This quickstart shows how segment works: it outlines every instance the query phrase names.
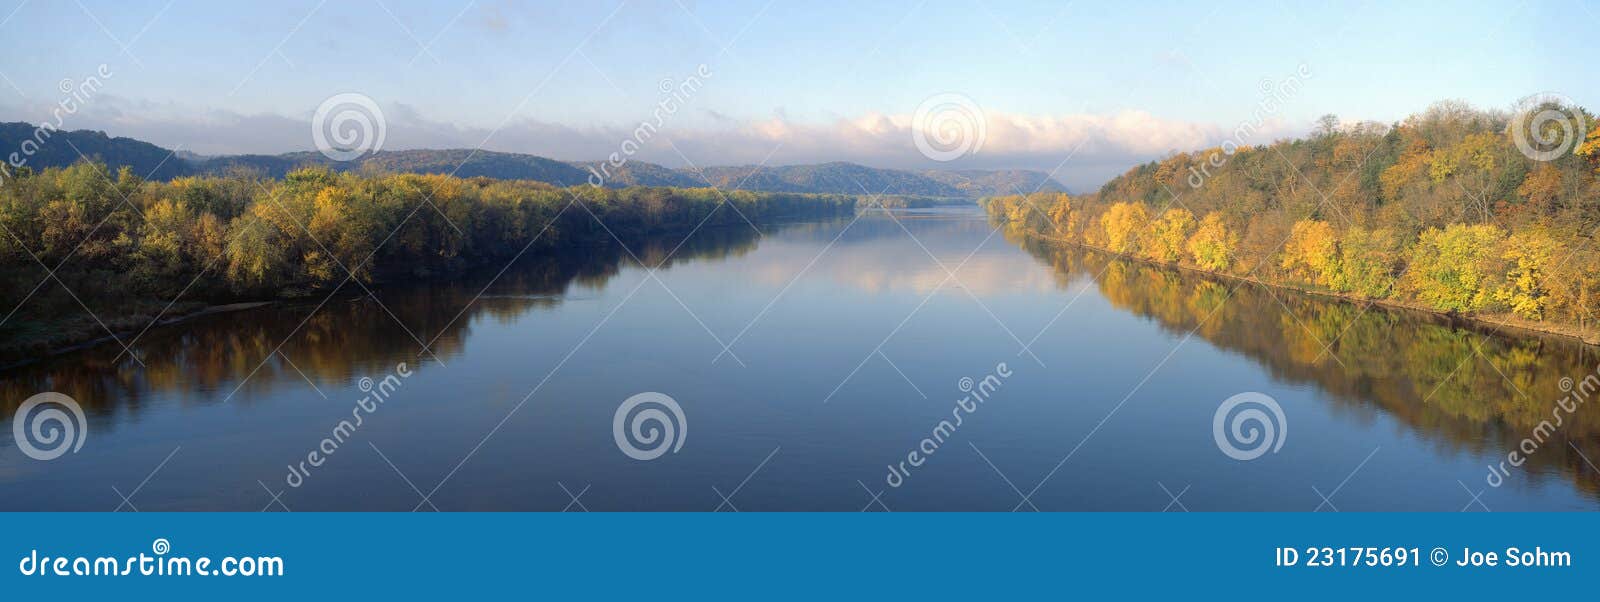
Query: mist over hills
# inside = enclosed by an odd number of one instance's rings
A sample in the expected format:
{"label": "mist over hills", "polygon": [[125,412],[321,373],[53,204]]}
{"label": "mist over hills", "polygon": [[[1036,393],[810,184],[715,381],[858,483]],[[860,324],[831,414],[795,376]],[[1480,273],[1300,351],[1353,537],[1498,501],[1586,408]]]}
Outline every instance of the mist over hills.
{"label": "mist over hills", "polygon": [[719,166],[677,169],[640,161],[629,161],[618,167],[598,161],[564,161],[527,154],[465,149],[380,151],[348,162],[336,162],[312,150],[273,155],[235,155],[208,157],[172,150],[137,139],[117,137],[90,130],[36,132],[34,126],[23,122],[0,123],[0,147],[11,153],[27,141],[38,150],[20,157],[33,169],[68,166],[85,156],[106,162],[112,169],[131,168],[136,174],[159,180],[188,175],[220,174],[239,169],[254,170],[271,177],[280,177],[297,167],[317,165],[340,171],[371,169],[382,171],[449,174],[459,176],[540,181],[565,187],[602,179],[607,187],[695,187],[740,188],[753,191],[975,198],[994,195],[1065,191],[1065,187],[1042,172],[1030,170],[908,170],[875,168],[847,162],[781,166]]}

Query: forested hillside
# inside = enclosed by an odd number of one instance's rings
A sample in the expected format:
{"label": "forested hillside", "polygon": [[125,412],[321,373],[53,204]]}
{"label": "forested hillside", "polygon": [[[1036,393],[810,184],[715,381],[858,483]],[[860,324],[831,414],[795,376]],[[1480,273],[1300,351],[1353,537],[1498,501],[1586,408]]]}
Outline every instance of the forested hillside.
{"label": "forested hillside", "polygon": [[1328,116],[1311,136],[1264,145],[1204,149],[1141,165],[1108,182],[1095,194],[1071,197],[1061,194],[997,197],[985,200],[991,214],[1035,235],[1073,242],[1147,259],[1273,283],[1508,321],[1541,329],[1593,335],[1600,310],[1600,246],[1595,240],[1600,223],[1600,130],[1593,116],[1581,108],[1548,104],[1517,114],[1480,110],[1447,101],[1394,125],[1367,123],[1343,125]]}
{"label": "forested hillside", "polygon": [[132,138],[111,137],[103,132],[86,130],[61,131],[18,122],[0,122],[0,147],[6,150],[0,154],[0,165],[4,166],[0,174],[0,184],[10,178],[18,163],[37,170],[53,166],[67,166],[89,157],[115,157],[113,165],[131,167],[142,176],[148,174],[155,179],[168,179],[188,173],[188,165],[168,149]]}
{"label": "forested hillside", "polygon": [[555,246],[607,245],[653,232],[688,231],[698,226],[735,225],[777,216],[850,213],[857,202],[852,196],[712,191],[708,189],[557,187],[545,183],[429,175],[340,173],[321,168],[299,169],[278,180],[248,175],[180,177],[168,182],[143,181],[127,166],[112,174],[104,164],[81,162],[66,168],[18,171],[0,190],[0,311],[12,312],[0,323],[0,361],[69,341],[147,327],[153,319],[207,303],[323,294],[344,287],[358,294],[365,285],[389,280],[450,274],[473,265],[508,261],[524,253],[536,254]]}

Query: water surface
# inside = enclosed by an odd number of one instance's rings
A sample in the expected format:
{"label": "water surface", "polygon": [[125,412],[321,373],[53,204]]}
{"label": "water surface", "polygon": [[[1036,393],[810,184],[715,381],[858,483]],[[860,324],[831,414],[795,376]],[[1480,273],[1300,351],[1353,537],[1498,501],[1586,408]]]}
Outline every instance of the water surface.
{"label": "water surface", "polygon": [[[84,448],[46,463],[23,456],[10,435],[0,435],[1,510],[714,510],[1341,510],[1593,510],[1600,506],[1600,412],[1583,403],[1495,488],[1486,475],[1556,410],[1563,377],[1581,381],[1600,361],[1596,349],[1560,340],[1465,329],[1430,317],[1287,294],[1010,238],[973,208],[863,213],[862,217],[715,229],[520,261],[502,272],[497,265],[449,283],[390,285],[371,298],[339,296],[208,317],[149,331],[136,345],[139,362],[105,345],[0,373],[5,434],[18,403],[41,390],[65,392],[84,406],[89,421]],[[623,454],[613,436],[613,416],[624,400],[643,392],[662,392],[678,402],[685,420],[682,449],[645,462]],[[1247,462],[1226,456],[1213,434],[1213,417],[1222,401],[1242,392],[1266,393],[1283,411],[1282,447]],[[362,378],[383,381],[402,362],[411,374],[293,488],[287,475],[368,396]],[[966,388],[1001,369],[1008,374],[970,412],[958,409]],[[897,478],[888,474],[915,449],[922,461]],[[956,412],[962,423],[933,435]]]}

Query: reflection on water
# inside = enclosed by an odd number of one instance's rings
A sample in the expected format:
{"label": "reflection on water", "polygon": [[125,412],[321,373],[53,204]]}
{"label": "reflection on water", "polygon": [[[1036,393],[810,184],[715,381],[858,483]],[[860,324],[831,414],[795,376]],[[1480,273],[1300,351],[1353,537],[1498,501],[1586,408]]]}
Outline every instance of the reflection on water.
{"label": "reflection on water", "polygon": [[1502,457],[1533,439],[1524,470],[1562,474],[1591,495],[1600,493],[1600,474],[1587,460],[1600,457],[1600,404],[1585,403],[1589,395],[1573,383],[1596,374],[1600,356],[1595,347],[1562,338],[1506,334],[1454,324],[1442,317],[1319,298],[1127,260],[1091,250],[1045,242],[1008,231],[1007,236],[1067,280],[1090,277],[1100,293],[1116,307],[1151,320],[1180,337],[1191,332],[1222,349],[1242,354],[1268,368],[1276,380],[1314,385],[1339,404],[1382,410],[1438,444]]}
{"label": "reflection on water", "polygon": [[[1553,417],[1563,378],[1582,380],[1600,361],[1595,349],[1562,340],[1497,334],[1455,326],[1433,317],[1278,292],[1019,239],[997,231],[975,209],[869,212],[858,218],[727,228],[536,257],[444,282],[389,286],[375,298],[344,295],[212,316],[149,331],[137,344],[138,361],[104,345],[0,372],[4,433],[18,404],[41,390],[67,393],[85,406],[91,433],[82,451],[46,463],[23,458],[8,435],[0,435],[0,510],[109,510],[128,501],[141,510],[258,510],[276,494],[298,510],[560,510],[582,488],[584,506],[598,510],[712,510],[729,497],[740,510],[858,510],[878,498],[894,510],[1011,510],[1027,492],[1030,504],[1049,510],[1159,510],[1170,501],[1159,487],[1191,488],[1182,501],[1195,510],[1311,510],[1337,483],[1339,509],[1455,510],[1484,489],[1487,470]],[[1582,403],[1484,500],[1496,510],[1600,508],[1600,475],[1584,458],[1600,459],[1600,410]],[[1209,425],[1220,400],[1253,389],[1278,398],[1292,427],[1282,453],[1240,463],[1218,452]],[[618,452],[611,434],[612,415],[622,400],[649,390],[677,398],[691,427],[682,451],[643,463]],[[885,484],[885,471],[951,412],[959,377],[983,375],[1005,361],[1016,374],[901,487]],[[289,488],[282,477],[361,397],[359,378],[388,374],[402,361],[417,373],[301,487]]]}
{"label": "reflection on water", "polygon": [[[471,334],[475,316],[487,320],[482,326],[503,325],[532,310],[553,307],[574,296],[573,291],[602,288],[627,263],[667,268],[677,262],[704,260],[719,261],[754,250],[757,238],[752,230],[723,228],[698,233],[691,239],[655,237],[625,248],[616,245],[583,249],[559,255],[525,258],[507,269],[481,269],[459,280],[383,290],[381,302],[371,297],[336,296],[323,303],[305,302],[267,309],[203,317],[174,328],[154,329],[138,340],[138,361],[105,346],[10,370],[0,382],[0,405],[8,414],[35,391],[52,390],[70,395],[90,412],[106,415],[138,411],[142,398],[154,391],[195,403],[221,402],[216,392],[248,402],[271,393],[279,385],[304,385],[301,373],[315,382],[340,382],[358,375],[389,370],[393,359],[409,353],[448,364]],[[484,293],[492,282],[495,290],[519,291],[515,294]]]}

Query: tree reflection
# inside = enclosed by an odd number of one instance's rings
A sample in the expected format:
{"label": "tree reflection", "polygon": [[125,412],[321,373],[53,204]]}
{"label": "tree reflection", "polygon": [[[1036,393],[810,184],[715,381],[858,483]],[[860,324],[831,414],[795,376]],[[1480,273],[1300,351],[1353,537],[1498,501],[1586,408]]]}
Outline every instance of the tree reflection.
{"label": "tree reflection", "polygon": [[397,361],[407,361],[426,371],[435,356],[447,363],[462,352],[477,317],[505,324],[533,310],[555,306],[576,289],[599,289],[629,264],[663,269],[684,261],[720,261],[748,253],[757,246],[757,234],[748,227],[703,228],[686,240],[683,233],[632,241],[627,248],[614,244],[525,257],[501,272],[498,267],[475,272],[458,279],[375,290],[376,299],[352,285],[319,304],[320,299],[197,318],[178,326],[151,328],[136,344],[137,361],[114,344],[104,344],[3,371],[0,381],[0,405],[8,419],[25,399],[44,390],[70,395],[90,413],[103,416],[138,415],[145,399],[158,395],[189,404],[252,403],[280,387],[305,387],[301,374],[316,384],[349,384],[361,375],[388,372]]}
{"label": "tree reflection", "polygon": [[1090,250],[1040,241],[1008,228],[1007,237],[1056,271],[1062,285],[1091,277],[1103,296],[1120,309],[1151,319],[1168,331],[1182,335],[1193,332],[1217,347],[1241,353],[1267,368],[1276,380],[1314,385],[1350,410],[1387,412],[1425,437],[1449,448],[1493,455],[1497,462],[1558,412],[1564,423],[1538,447],[1521,469],[1537,480],[1541,473],[1561,474],[1590,495],[1600,495],[1600,475],[1583,457],[1600,458],[1600,407],[1584,402],[1570,415],[1557,409],[1557,402],[1567,396],[1560,383],[1563,378],[1581,379],[1595,373],[1600,354],[1594,347],[1563,339],[1502,332],[1455,323],[1438,316],[1326,299],[1122,259]]}

